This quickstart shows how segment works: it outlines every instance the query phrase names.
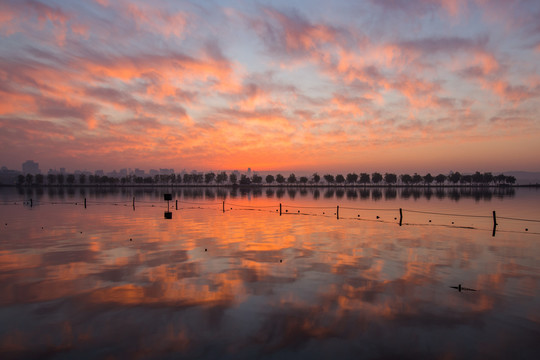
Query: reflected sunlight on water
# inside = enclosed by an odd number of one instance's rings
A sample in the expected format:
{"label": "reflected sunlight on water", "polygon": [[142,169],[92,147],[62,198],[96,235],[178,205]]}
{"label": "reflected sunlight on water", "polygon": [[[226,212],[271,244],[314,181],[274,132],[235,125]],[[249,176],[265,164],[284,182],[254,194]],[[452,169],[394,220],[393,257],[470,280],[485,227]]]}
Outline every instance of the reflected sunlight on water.
{"label": "reflected sunlight on water", "polygon": [[[521,358],[534,358],[540,352],[539,224],[500,219],[496,237],[492,237],[492,210],[510,217],[539,219],[539,192],[531,189],[517,189],[511,194],[451,197],[404,196],[402,191],[375,199],[370,195],[362,200],[359,190],[337,198],[335,189],[322,189],[318,197],[311,188],[304,196],[298,191],[249,192],[197,188],[173,190],[172,220],[164,219],[166,189],[97,191],[93,189],[46,189],[41,193],[19,193],[14,189],[1,189],[0,304],[0,352],[9,357],[47,356],[84,358],[113,357],[176,358],[180,357],[227,358],[277,357],[282,358],[342,356],[372,358],[393,357],[509,358],[519,346]],[[487,216],[476,218],[404,212],[404,226],[398,225],[400,207],[411,210]],[[33,207],[21,203],[32,196]],[[456,289],[459,284],[476,291]],[[341,205],[339,221],[336,206]],[[279,202],[284,206],[279,216]]]}

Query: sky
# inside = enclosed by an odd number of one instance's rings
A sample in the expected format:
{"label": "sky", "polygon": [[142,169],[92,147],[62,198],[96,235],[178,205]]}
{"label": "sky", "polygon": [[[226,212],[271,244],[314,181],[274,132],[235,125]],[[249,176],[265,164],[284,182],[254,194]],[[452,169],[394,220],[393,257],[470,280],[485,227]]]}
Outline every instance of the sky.
{"label": "sky", "polygon": [[172,168],[176,170],[234,170],[318,172],[395,172],[540,171],[540,1],[488,0],[243,1],[0,0],[0,165],[20,170],[22,162],[31,159],[40,163],[41,171],[62,167],[83,170],[133,168]]}

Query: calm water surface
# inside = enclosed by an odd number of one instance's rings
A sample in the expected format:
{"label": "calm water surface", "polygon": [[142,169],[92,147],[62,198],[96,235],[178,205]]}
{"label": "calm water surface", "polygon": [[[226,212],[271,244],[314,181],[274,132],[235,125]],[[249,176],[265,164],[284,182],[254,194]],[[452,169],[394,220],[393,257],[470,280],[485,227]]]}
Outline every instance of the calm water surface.
{"label": "calm water surface", "polygon": [[[540,354],[540,221],[540,210],[540,191],[533,189],[472,190],[468,189],[411,190],[399,189],[283,189],[237,190],[204,188],[166,189],[28,189],[0,188],[0,353],[2,358],[280,358],[354,358],[537,359]],[[162,193],[173,193],[172,219],[163,218],[167,207]],[[496,211],[498,225],[494,237],[492,211]],[[399,226],[399,208],[403,208],[403,226]]]}

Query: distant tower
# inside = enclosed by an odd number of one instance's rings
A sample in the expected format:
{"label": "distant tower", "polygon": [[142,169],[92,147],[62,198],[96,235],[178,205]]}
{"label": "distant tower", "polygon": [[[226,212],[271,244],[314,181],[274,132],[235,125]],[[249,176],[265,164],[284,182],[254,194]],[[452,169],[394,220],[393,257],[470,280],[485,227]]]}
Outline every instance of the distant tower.
{"label": "distant tower", "polygon": [[248,177],[251,177],[251,169],[252,168],[248,167],[247,174]]}
{"label": "distant tower", "polygon": [[28,160],[22,164],[22,170],[23,174],[31,174],[33,175],[40,174],[39,164],[31,160]]}

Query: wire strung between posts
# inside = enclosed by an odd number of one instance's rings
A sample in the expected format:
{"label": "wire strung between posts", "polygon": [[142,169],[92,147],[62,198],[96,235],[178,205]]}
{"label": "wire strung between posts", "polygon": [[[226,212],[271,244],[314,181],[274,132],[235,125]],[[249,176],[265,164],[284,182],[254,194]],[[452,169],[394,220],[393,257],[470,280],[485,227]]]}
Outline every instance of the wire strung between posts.
{"label": "wire strung between posts", "polygon": [[435,212],[421,211],[415,210],[411,210],[403,209],[401,210],[415,213],[419,213],[436,215],[451,216],[466,217],[485,218],[492,218],[492,216],[480,215],[475,215],[457,214],[441,213]]}
{"label": "wire strung between posts", "polygon": [[356,210],[363,211],[399,211],[399,209],[378,208],[363,208],[345,207],[340,207],[340,209]]}
{"label": "wire strung between posts", "polygon": [[228,202],[224,203],[228,206],[242,207],[247,208],[257,208],[261,209],[266,208],[275,208],[279,207],[279,205],[261,206],[242,205],[239,204],[227,203]]}
{"label": "wire strung between posts", "polygon": [[[295,208],[315,209],[334,209],[337,207],[333,206],[324,207],[322,206],[298,206],[288,205],[282,204],[282,207]],[[275,205],[274,207],[276,207]]]}
{"label": "wire strung between posts", "polygon": [[505,217],[499,217],[501,216],[497,217],[500,219],[513,220],[518,221],[535,222],[540,223],[540,220],[528,219],[517,218]]}

